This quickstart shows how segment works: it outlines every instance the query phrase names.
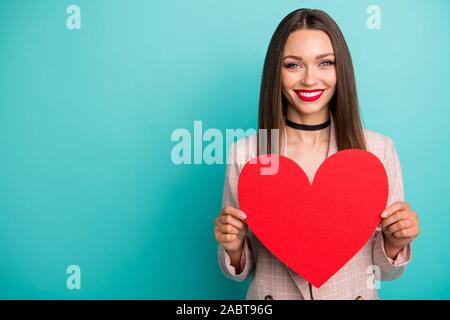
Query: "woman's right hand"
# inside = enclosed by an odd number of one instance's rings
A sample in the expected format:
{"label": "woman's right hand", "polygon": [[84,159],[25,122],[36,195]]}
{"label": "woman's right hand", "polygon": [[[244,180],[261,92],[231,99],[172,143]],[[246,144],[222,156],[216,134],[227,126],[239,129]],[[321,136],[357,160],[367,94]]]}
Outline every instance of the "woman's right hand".
{"label": "woman's right hand", "polygon": [[218,216],[215,220],[215,229],[214,227],[215,238],[227,251],[230,254],[241,252],[244,242],[248,227],[245,221],[246,217],[245,213],[240,210],[230,206],[225,206],[220,212]]}

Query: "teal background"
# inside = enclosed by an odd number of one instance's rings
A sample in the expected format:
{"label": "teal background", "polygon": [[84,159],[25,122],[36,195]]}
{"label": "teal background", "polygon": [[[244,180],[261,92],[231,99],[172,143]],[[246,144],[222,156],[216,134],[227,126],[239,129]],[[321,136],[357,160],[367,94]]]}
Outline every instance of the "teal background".
{"label": "teal background", "polygon": [[[203,128],[255,128],[261,71],[270,37],[283,17],[297,8],[313,7],[325,10],[336,20],[344,32],[353,57],[363,118],[364,127],[392,137],[398,151],[403,171],[406,199],[420,216],[421,235],[413,244],[413,260],[402,277],[392,282],[383,282],[380,294],[385,299],[450,299],[449,180],[449,59],[450,1],[419,1],[240,1],[166,1],[73,0],[25,1],[1,0],[0,8],[0,299],[240,299],[245,297],[248,282],[236,283],[223,277],[217,265],[213,221],[221,206],[225,165],[173,165],[170,156],[172,147],[171,134],[175,128],[188,128],[192,133],[194,120],[203,120]],[[65,269],[72,264],[80,265],[82,290],[67,290]],[[372,3],[381,7],[382,30],[368,30],[366,8]],[[66,9],[71,3],[81,7],[81,30],[68,30]]]}

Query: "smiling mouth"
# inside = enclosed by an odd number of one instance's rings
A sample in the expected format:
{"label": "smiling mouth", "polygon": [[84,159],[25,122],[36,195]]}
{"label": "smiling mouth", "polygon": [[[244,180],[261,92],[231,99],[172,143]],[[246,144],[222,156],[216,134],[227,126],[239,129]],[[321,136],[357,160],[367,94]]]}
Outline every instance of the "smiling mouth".
{"label": "smiling mouth", "polygon": [[297,95],[302,101],[309,102],[319,99],[325,90],[326,89],[317,89],[313,90],[294,90]]}

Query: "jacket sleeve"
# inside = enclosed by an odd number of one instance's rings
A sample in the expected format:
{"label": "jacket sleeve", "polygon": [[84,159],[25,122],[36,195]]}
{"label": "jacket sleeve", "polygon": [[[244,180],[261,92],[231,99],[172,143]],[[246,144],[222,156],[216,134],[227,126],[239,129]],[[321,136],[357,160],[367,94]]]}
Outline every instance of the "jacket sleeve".
{"label": "jacket sleeve", "polygon": [[[411,261],[411,245],[406,246],[402,249],[394,260],[388,257],[386,254],[384,243],[384,235],[379,226],[374,235],[373,259],[374,265],[379,267],[380,271],[380,280],[392,280],[398,278],[403,273],[406,266]],[[386,137],[385,150],[385,166],[388,178],[389,188],[388,206],[397,201],[404,201],[404,193],[401,168],[398,156],[393,142],[391,138]]]}
{"label": "jacket sleeve", "polygon": [[[237,274],[235,268],[231,265],[231,261],[230,257],[222,245],[218,244],[218,259],[219,267],[226,277],[236,281],[243,281],[249,277],[253,273],[254,265],[254,260],[248,235],[248,232],[245,240],[240,263],[241,273]],[[228,205],[239,209],[239,207],[237,192],[237,187],[240,170],[240,165],[243,160],[238,158],[237,145],[237,141],[231,144],[228,154],[222,201],[222,208]]]}

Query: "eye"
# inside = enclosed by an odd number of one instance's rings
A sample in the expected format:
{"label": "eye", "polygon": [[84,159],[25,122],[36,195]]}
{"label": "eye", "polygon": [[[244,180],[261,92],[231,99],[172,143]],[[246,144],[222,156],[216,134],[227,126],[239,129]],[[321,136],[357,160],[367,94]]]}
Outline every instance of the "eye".
{"label": "eye", "polygon": [[288,63],[290,64],[286,64],[285,67],[287,67],[289,69],[296,69],[295,66],[299,67],[301,66],[295,63]]}
{"label": "eye", "polygon": [[326,67],[334,65],[335,62],[331,60],[326,60],[322,62],[321,61],[320,66],[324,66]]}

